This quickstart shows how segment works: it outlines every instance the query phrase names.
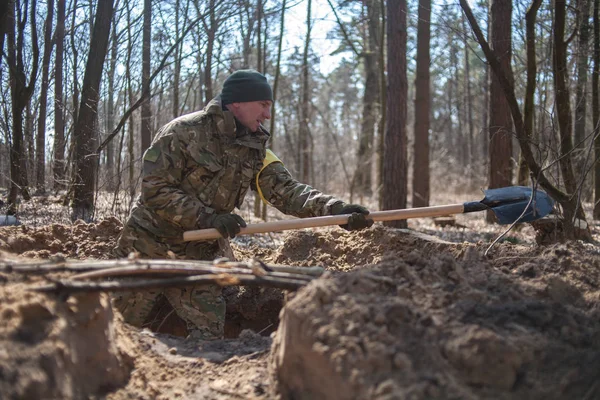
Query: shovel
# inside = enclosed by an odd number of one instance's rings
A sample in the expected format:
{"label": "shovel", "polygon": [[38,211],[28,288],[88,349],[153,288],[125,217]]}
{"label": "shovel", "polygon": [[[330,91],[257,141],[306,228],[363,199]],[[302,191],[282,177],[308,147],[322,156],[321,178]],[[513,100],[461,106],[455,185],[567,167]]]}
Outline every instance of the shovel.
{"label": "shovel", "polygon": [[[386,221],[428,217],[435,217],[489,210],[494,212],[500,224],[509,224],[517,222],[528,222],[544,217],[553,209],[553,201],[545,192],[538,190],[534,191],[529,187],[519,186],[501,188],[485,190],[484,200],[465,203],[417,208],[371,212],[367,218],[377,221]],[[349,215],[333,215],[329,216],[276,221],[249,225],[241,230],[238,235],[283,231],[287,230],[336,225],[342,225],[348,222]],[[215,228],[186,231],[183,236],[185,241],[216,239],[222,237]]]}

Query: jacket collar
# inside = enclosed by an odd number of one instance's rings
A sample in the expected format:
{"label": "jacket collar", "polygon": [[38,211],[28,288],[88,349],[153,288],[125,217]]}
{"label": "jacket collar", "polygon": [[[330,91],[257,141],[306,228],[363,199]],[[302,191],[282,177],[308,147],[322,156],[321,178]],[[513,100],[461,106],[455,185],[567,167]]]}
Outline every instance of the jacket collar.
{"label": "jacket collar", "polygon": [[204,111],[207,115],[211,115],[215,117],[219,133],[225,137],[227,141],[233,142],[250,147],[257,148],[264,147],[270,136],[269,132],[261,125],[258,131],[253,133],[241,125],[230,111],[223,109],[220,95],[218,95],[205,106]]}

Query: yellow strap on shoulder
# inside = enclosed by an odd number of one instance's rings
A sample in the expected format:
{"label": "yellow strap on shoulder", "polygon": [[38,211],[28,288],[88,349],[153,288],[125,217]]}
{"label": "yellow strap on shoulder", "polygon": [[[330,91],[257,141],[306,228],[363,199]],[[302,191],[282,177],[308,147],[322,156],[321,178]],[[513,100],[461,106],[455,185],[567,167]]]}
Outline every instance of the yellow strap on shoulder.
{"label": "yellow strap on shoulder", "polygon": [[270,204],[263,195],[262,191],[259,184],[259,179],[260,175],[265,168],[270,164],[275,162],[279,162],[283,164],[283,162],[269,149],[267,149],[265,158],[263,161],[263,165],[261,169],[256,175],[256,185],[258,193],[260,197],[265,204],[270,205]]}

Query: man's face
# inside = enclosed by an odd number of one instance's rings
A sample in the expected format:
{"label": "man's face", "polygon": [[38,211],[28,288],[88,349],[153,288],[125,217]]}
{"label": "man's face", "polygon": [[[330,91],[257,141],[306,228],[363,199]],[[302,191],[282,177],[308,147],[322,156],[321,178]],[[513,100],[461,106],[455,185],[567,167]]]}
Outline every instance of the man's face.
{"label": "man's face", "polygon": [[228,108],[233,114],[242,124],[253,132],[258,131],[260,125],[266,120],[271,119],[271,112],[272,102],[268,100],[263,101],[258,101],[237,103],[233,103],[227,106]]}

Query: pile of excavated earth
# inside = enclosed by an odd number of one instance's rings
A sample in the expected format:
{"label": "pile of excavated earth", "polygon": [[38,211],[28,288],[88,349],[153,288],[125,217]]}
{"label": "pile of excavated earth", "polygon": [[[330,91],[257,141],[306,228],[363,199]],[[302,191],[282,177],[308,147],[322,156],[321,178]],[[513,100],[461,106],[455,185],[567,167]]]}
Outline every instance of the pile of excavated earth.
{"label": "pile of excavated earth", "polygon": [[51,225],[36,227],[0,227],[0,399],[84,398],[137,399],[491,399],[600,399],[600,249],[596,244],[573,242],[544,245],[523,245],[501,242],[484,255],[489,242],[453,243],[412,231],[377,227],[351,234],[336,228],[285,233],[280,245],[266,246],[246,240],[232,243],[239,261],[257,257],[269,264],[327,267],[325,274],[294,293],[264,288],[227,288],[227,339],[207,343],[177,335],[176,323],[165,316],[158,333],[125,324],[105,293],[85,293],[68,296],[45,295],[31,289],[59,278],[67,278],[69,273],[23,274],[13,267],[29,262],[55,263],[64,260],[108,259],[122,225],[117,219],[107,219],[95,224]]}

